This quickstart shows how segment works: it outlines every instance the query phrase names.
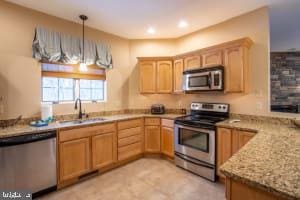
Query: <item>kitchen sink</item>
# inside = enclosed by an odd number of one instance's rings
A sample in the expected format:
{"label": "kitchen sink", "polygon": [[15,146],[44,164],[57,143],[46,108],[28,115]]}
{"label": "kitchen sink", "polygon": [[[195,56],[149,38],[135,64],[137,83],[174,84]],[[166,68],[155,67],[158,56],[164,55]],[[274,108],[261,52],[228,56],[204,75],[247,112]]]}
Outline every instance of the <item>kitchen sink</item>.
{"label": "kitchen sink", "polygon": [[99,122],[107,120],[104,118],[91,118],[89,119],[80,119],[72,120],[58,122],[61,124],[66,125],[70,124],[69,125],[83,124],[88,123]]}

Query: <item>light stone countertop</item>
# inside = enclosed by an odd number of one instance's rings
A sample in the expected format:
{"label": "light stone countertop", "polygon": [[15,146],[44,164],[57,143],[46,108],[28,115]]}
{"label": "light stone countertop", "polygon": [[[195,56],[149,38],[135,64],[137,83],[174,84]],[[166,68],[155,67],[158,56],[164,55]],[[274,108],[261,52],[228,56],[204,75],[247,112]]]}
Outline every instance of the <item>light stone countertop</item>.
{"label": "light stone countertop", "polygon": [[288,199],[299,200],[300,198],[300,128],[297,128],[286,125],[282,125],[267,123],[266,122],[262,123],[243,120],[240,122],[230,124],[228,120],[217,124],[218,127],[233,128],[248,131],[258,132],[252,139],[226,162],[221,167],[221,172],[231,178],[272,193]]}
{"label": "light stone countertop", "polygon": [[173,114],[154,115],[148,114],[122,114],[120,115],[116,115],[102,116],[100,117],[105,119],[104,121],[90,122],[79,124],[60,124],[59,122],[55,122],[43,127],[33,127],[29,125],[17,125],[15,126],[2,129],[0,127],[0,138],[4,138],[23,135],[37,133],[47,131],[57,130],[59,129],[76,127],[93,125],[96,124],[100,124],[131,119],[143,117],[158,117],[166,119],[174,119],[178,117],[183,115]]}

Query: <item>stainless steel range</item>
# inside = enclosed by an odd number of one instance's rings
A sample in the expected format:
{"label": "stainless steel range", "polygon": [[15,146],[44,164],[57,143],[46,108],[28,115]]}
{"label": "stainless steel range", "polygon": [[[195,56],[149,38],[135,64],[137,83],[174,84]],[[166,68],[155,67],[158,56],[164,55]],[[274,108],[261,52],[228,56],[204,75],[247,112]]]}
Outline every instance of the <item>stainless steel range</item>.
{"label": "stainless steel range", "polygon": [[229,114],[229,104],[209,103],[191,103],[191,114],[186,116],[180,117],[175,119],[175,161],[176,165],[192,172],[212,181],[216,181],[216,131],[215,124],[228,118]]}

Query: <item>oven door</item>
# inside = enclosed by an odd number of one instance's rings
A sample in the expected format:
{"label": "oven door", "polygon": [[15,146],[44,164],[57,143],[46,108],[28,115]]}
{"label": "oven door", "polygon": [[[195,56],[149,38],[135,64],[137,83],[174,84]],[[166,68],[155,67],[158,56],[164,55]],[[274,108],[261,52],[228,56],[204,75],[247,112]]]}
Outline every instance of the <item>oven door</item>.
{"label": "oven door", "polygon": [[185,91],[193,91],[210,90],[211,81],[211,77],[210,72],[200,72],[202,73],[197,73],[185,74],[183,80],[183,87]]}
{"label": "oven door", "polygon": [[175,124],[175,135],[174,139],[175,143],[175,152],[181,153],[182,154],[205,162],[210,164],[215,165],[215,130],[203,129],[199,128],[195,128],[187,126]]}

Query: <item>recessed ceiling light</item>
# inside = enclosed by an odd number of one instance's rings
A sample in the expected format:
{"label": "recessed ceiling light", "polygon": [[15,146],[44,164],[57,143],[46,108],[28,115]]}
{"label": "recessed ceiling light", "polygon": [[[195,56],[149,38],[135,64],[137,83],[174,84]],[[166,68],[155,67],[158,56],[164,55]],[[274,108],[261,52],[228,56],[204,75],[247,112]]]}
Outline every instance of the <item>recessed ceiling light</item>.
{"label": "recessed ceiling light", "polygon": [[178,24],[179,29],[180,28],[184,28],[188,26],[188,23],[184,20],[180,20]]}
{"label": "recessed ceiling light", "polygon": [[153,27],[149,27],[147,31],[147,33],[151,34],[155,34],[156,32],[156,31]]}

